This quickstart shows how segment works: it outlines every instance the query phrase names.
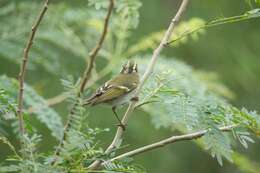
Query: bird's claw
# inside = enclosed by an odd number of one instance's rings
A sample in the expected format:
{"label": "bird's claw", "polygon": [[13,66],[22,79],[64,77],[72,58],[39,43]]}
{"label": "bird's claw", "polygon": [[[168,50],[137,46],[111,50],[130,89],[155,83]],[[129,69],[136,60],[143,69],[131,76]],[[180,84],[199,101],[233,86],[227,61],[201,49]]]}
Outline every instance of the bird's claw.
{"label": "bird's claw", "polygon": [[132,97],[131,100],[132,101],[138,102],[139,101],[139,97],[137,95],[136,97]]}
{"label": "bird's claw", "polygon": [[123,131],[127,130],[126,129],[126,125],[125,125],[121,123],[119,124],[117,124],[117,126],[122,128]]}

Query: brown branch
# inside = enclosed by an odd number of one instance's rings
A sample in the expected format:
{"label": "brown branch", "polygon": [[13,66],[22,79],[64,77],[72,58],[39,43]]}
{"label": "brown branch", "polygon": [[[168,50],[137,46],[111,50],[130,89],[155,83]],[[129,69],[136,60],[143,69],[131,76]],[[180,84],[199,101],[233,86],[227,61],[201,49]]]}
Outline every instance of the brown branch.
{"label": "brown branch", "polygon": [[[207,133],[208,130],[202,130],[200,131],[188,134],[183,135],[173,136],[170,137],[154,143],[141,147],[131,151],[125,153],[117,156],[101,164],[103,165],[107,163],[127,157],[131,157],[145,152],[166,146],[166,145],[181,141],[192,140],[199,138],[203,136]],[[230,125],[228,126],[220,127],[219,130],[226,132],[231,130],[237,126],[235,125]]]}
{"label": "brown branch", "polygon": [[[107,33],[109,21],[110,18],[113,10],[114,4],[114,0],[110,0],[110,5],[109,3],[108,11],[105,18],[103,30],[99,40],[97,44],[89,54],[89,62],[85,71],[83,74],[80,85],[79,90],[79,92],[77,94],[79,98],[82,93],[83,93],[86,85],[90,78],[92,69],[93,69],[95,60],[98,53],[105,39]],[[60,155],[60,150],[63,145],[63,144],[66,139],[66,134],[70,126],[70,123],[74,114],[75,110],[75,109],[79,103],[75,103],[72,107],[69,114],[66,122],[64,128],[63,136],[59,144],[59,145],[55,151],[54,155],[54,159],[51,163],[51,165],[54,165],[55,164],[57,160],[57,156]]]}
{"label": "brown branch", "polygon": [[92,69],[93,69],[95,60],[98,53],[105,39],[107,33],[108,27],[110,16],[111,16],[114,4],[114,0],[110,0],[110,3],[108,9],[107,16],[106,14],[103,30],[101,36],[97,44],[94,48],[89,54],[89,57],[87,59],[89,58],[89,62],[85,71],[82,78],[80,88],[80,92],[83,93],[86,84],[90,78]]}
{"label": "brown branch", "polygon": [[19,87],[18,102],[18,106],[17,113],[19,121],[19,129],[22,136],[25,132],[24,124],[23,119],[23,103],[24,85],[24,81],[27,64],[29,57],[29,52],[31,47],[32,47],[36,32],[43,18],[43,17],[47,10],[49,0],[46,0],[35,23],[32,27],[30,35],[25,48],[24,50],[23,59],[20,67],[19,80]]}
{"label": "brown branch", "polygon": [[[138,96],[143,86],[148,78],[152,72],[160,53],[164,47],[165,47],[171,36],[174,28],[179,21],[185,10],[187,6],[189,0],[183,0],[180,7],[171,22],[166,32],[159,45],[154,51],[150,62],[143,76],[135,94],[135,97],[139,97]],[[105,153],[108,154],[116,148],[120,146],[122,141],[123,131],[122,127],[119,126],[112,142],[106,150]],[[129,106],[121,122],[126,125],[130,116],[134,109],[137,102],[138,101],[134,100],[129,104]],[[94,170],[99,168],[102,162],[101,160],[96,160],[87,168],[90,170]]]}

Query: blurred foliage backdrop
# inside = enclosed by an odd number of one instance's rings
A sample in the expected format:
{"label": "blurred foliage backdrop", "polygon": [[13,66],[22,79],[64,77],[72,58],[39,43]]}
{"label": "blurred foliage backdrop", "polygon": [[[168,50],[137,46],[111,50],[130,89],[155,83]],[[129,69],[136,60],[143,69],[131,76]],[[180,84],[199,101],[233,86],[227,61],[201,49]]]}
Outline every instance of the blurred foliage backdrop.
{"label": "blurred foliage backdrop", "polygon": [[[209,29],[197,38],[189,40],[183,44],[168,49],[164,53],[184,61],[198,69],[212,72],[212,78],[217,78],[225,84],[232,92],[230,96],[231,102],[239,107],[244,106],[248,108],[260,111],[260,65],[260,19],[254,19],[235,24],[229,24]],[[87,50],[92,48],[94,39],[97,34],[93,28],[100,28],[99,23],[91,19],[92,13],[83,9],[87,6],[86,0],[53,0],[41,27],[37,42],[34,47],[31,56],[40,58],[31,58],[30,69],[26,78],[27,82],[46,98],[50,98],[57,95],[62,89],[59,79],[71,74],[78,77],[84,69],[84,59],[87,54]],[[25,42],[24,32],[27,34],[40,5],[38,0],[0,0],[0,73],[13,77],[17,76],[22,53],[22,49]],[[157,173],[161,171],[186,173],[191,172],[222,172],[230,173],[241,172],[236,166],[224,161],[223,168],[195,143],[183,142],[138,156],[136,162],[142,164],[148,172]],[[131,36],[127,38],[133,44],[141,38],[155,32],[164,30],[167,26],[179,3],[177,0],[142,0],[142,5],[140,9],[140,22],[138,27]],[[192,1],[183,20],[193,17],[201,18],[207,21],[219,17],[239,15],[251,9],[254,3],[250,5],[243,0],[220,0],[216,1],[210,0]],[[155,130],[149,117],[144,112],[138,112],[137,116],[132,116],[125,138],[131,149],[132,145],[139,146],[162,138],[171,134],[170,130],[162,128]],[[112,126],[115,122],[112,114],[107,107],[100,107],[92,109],[97,115],[90,118],[92,126],[110,127],[110,132],[104,133],[100,136],[102,146],[107,146],[112,138],[115,130]],[[260,159],[259,140],[246,151],[241,148],[239,150],[253,160],[255,165],[260,165]],[[55,140],[49,135],[46,127],[38,123],[44,138],[48,143],[41,146],[42,151],[50,151]],[[65,103],[54,106],[60,114],[65,116],[68,110],[64,109]],[[0,144],[0,160],[4,158],[8,152],[3,144]],[[92,35],[84,35],[85,30],[91,30]],[[74,31],[81,34],[83,38],[78,38]],[[147,48],[144,52],[151,53],[151,49]],[[52,9],[52,4],[57,4],[56,9]],[[98,60],[98,64],[102,64],[102,60]],[[58,44],[63,42],[63,48]],[[110,75],[105,75],[104,81]],[[49,30],[52,35],[46,34]],[[101,115],[106,114],[106,119]],[[105,50],[100,54],[106,54]]]}

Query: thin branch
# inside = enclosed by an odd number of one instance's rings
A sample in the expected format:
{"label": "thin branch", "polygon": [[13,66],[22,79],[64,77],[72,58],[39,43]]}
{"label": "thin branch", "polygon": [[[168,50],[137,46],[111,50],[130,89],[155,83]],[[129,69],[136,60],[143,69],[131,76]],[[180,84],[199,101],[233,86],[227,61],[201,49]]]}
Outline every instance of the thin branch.
{"label": "thin branch", "polygon": [[18,106],[17,113],[19,121],[19,129],[22,136],[25,132],[24,124],[23,119],[23,103],[24,85],[24,81],[27,64],[29,57],[29,52],[33,44],[33,40],[34,40],[36,32],[43,18],[43,17],[47,10],[48,6],[49,0],[46,0],[35,23],[32,27],[30,35],[25,48],[24,50],[23,59],[20,67],[19,80],[19,87],[18,102]]}
{"label": "thin branch", "polygon": [[221,25],[234,23],[239,22],[246,20],[253,19],[251,18],[256,18],[260,17],[260,15],[253,15],[260,12],[258,11],[251,12],[253,11],[249,11],[241,15],[229,17],[221,18],[213,20],[210,21],[205,23],[204,25],[200,26],[199,27],[192,30],[187,31],[182,34],[178,37],[168,42],[167,45],[169,45],[182,39],[183,38],[198,32],[203,29],[211,28],[217,26]]}
{"label": "thin branch", "polygon": [[[153,70],[160,53],[165,46],[169,40],[176,25],[179,21],[185,10],[189,1],[190,0],[183,0],[180,7],[177,12],[174,18],[172,19],[170,24],[166,32],[159,45],[154,51],[150,62],[142,78],[135,94],[135,97],[139,97],[138,96],[143,86],[148,78],[151,74]],[[107,154],[109,153],[120,146],[122,141],[123,131],[122,127],[118,127],[117,131],[114,138],[112,142],[106,150],[105,153]],[[137,102],[137,100],[133,100],[129,105],[127,110],[121,122],[126,125],[130,116],[134,109]],[[101,165],[102,161],[100,160],[96,160],[88,167],[90,170],[94,170],[99,168]]]}
{"label": "thin branch", "polygon": [[[114,0],[110,0],[110,1],[107,13],[105,18],[103,30],[99,40],[97,44],[94,48],[90,53],[88,58],[87,59],[89,58],[89,62],[81,80],[79,91],[77,94],[78,98],[83,93],[86,85],[90,78],[92,69],[93,69],[95,60],[98,53],[105,39],[107,33],[109,20],[111,16],[113,10],[114,4]],[[73,116],[76,108],[79,103],[76,102],[72,107],[67,118],[67,120],[64,127],[64,130],[62,139],[60,141],[59,145],[55,151],[54,155],[54,159],[51,163],[51,165],[54,165],[55,164],[57,160],[57,156],[60,155],[60,150],[63,145],[65,140],[66,140],[66,134],[70,126],[70,122],[71,122]]]}
{"label": "thin branch", "polygon": [[[147,145],[136,149],[125,153],[117,156],[103,163],[104,164],[127,157],[131,157],[139,154],[153,150],[159,148],[163,147],[169,144],[172,144],[176,142],[183,141],[192,140],[200,138],[205,135],[208,131],[209,130],[202,130],[200,131],[188,134],[175,136],[172,136],[163,140]],[[235,125],[230,125],[228,126],[220,127],[219,130],[226,132],[231,130],[237,126]]]}
{"label": "thin branch", "polygon": [[94,65],[95,59],[104,41],[107,33],[108,27],[110,16],[111,16],[114,5],[114,0],[110,0],[110,3],[108,9],[107,16],[106,14],[103,30],[101,36],[97,44],[94,48],[89,54],[89,57],[87,59],[89,58],[89,62],[87,67],[83,75],[81,82],[80,88],[80,92],[83,93],[86,84],[90,78],[92,69],[93,69]]}

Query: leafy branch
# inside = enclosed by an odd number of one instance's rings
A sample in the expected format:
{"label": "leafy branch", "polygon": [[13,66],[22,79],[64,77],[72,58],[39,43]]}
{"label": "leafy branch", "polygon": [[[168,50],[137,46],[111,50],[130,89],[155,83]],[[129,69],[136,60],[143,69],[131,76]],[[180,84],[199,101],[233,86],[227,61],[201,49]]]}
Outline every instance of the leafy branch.
{"label": "leafy branch", "polygon": [[107,33],[108,27],[110,16],[111,16],[114,5],[114,0],[110,0],[110,1],[107,14],[105,18],[104,25],[102,33],[98,42],[94,48],[89,54],[89,62],[87,67],[83,75],[80,87],[80,92],[83,93],[85,88],[86,83],[87,83],[90,78],[91,74],[90,76],[92,70],[94,66],[95,59],[105,39]]}
{"label": "leafy branch", "polygon": [[256,9],[249,11],[241,15],[229,17],[217,19],[210,21],[201,26],[198,27],[192,30],[188,31],[185,32],[175,39],[171,40],[172,41],[167,42],[167,45],[169,45],[182,39],[199,31],[205,29],[221,25],[226,24],[234,23],[239,22],[246,20],[253,19],[251,18],[256,18],[260,17],[260,9]]}
{"label": "leafy branch", "polygon": [[[95,60],[98,53],[105,39],[107,33],[109,20],[113,10],[114,4],[114,0],[110,0],[107,13],[105,18],[103,30],[99,40],[97,44],[94,48],[90,53],[89,56],[90,60],[84,73],[82,78],[80,82],[79,90],[77,93],[77,97],[80,97],[81,95],[84,91],[86,85],[90,78],[92,69],[93,69]],[[70,121],[71,123],[76,107],[79,105],[77,104],[79,103],[75,102],[71,109],[66,122],[64,128],[63,136],[59,144],[59,145],[55,151],[54,156],[55,157],[52,163],[51,162],[52,165],[56,163],[57,157],[60,153],[60,150],[63,145],[63,144],[66,139],[66,134],[70,126]],[[63,97],[59,100],[63,100],[65,98]]]}
{"label": "leafy branch", "polygon": [[[139,93],[140,93],[143,86],[148,78],[151,74],[158,58],[160,53],[163,49],[169,40],[176,25],[179,21],[185,10],[189,1],[190,0],[183,0],[180,7],[177,12],[176,14],[171,21],[171,22],[166,32],[159,45],[154,51],[150,62],[144,74],[136,91],[135,96],[136,97],[138,97]],[[114,138],[112,142],[106,150],[105,153],[107,154],[114,150],[115,148],[119,147],[122,141],[123,131],[122,127],[118,127],[117,131]],[[133,111],[138,100],[133,100],[129,105],[127,110],[121,122],[126,125],[130,116]],[[101,160],[97,160],[91,164],[88,168],[91,170],[94,170],[99,168],[102,162]]]}
{"label": "leafy branch", "polygon": [[23,136],[25,132],[23,116],[23,103],[24,85],[24,81],[27,64],[29,57],[29,52],[33,44],[33,41],[35,37],[36,32],[47,10],[48,6],[49,0],[46,0],[44,3],[42,10],[40,12],[39,16],[36,21],[34,25],[32,27],[30,35],[25,48],[24,51],[23,58],[20,69],[19,78],[19,88],[18,103],[18,107],[17,111],[19,122],[19,127],[21,135],[22,136]]}
{"label": "leafy branch", "polygon": [[[109,160],[104,162],[103,164],[106,164],[106,162],[111,162],[128,157],[130,157],[152,150],[166,146],[166,145],[181,141],[183,141],[192,140],[200,138],[206,134],[209,130],[202,130],[200,131],[183,135],[173,136],[170,137],[154,143],[141,147],[125,153],[117,156]],[[235,129],[236,125],[230,125],[228,126],[224,126],[219,128],[219,130],[226,132],[231,131],[234,127]]]}
{"label": "leafy branch", "polygon": [[19,160],[22,160],[21,156],[17,153],[15,148],[6,137],[2,136],[0,136],[0,141],[8,146],[10,149],[15,155]]}

